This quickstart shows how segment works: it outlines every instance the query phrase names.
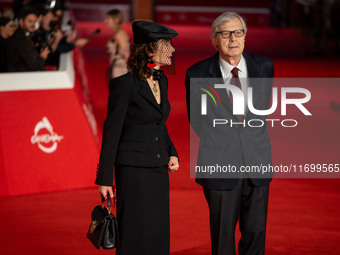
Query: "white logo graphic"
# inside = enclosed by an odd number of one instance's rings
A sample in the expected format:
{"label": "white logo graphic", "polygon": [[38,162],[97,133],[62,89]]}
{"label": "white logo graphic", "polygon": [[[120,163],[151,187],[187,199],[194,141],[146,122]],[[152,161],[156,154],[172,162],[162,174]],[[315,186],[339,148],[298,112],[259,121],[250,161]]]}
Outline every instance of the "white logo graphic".
{"label": "white logo graphic", "polygon": [[[57,145],[63,138],[63,136],[59,136],[58,134],[54,133],[53,128],[47,117],[43,117],[42,121],[38,122],[34,129],[34,134],[31,138],[31,143],[33,144],[37,144],[38,146],[43,152],[48,153],[52,153],[57,149]],[[39,135],[39,131],[46,129],[48,133],[40,134]]]}
{"label": "white logo graphic", "polygon": [[[309,102],[311,98],[311,94],[309,90],[303,88],[295,87],[281,87],[281,116],[287,116],[286,110],[287,106],[291,104],[296,106],[303,114],[307,116],[313,115],[307,110],[303,104]],[[245,101],[245,97],[241,89],[234,85],[222,84],[215,84],[214,87],[218,89],[224,89],[228,92],[229,90],[233,97],[233,115],[245,115],[245,109],[244,105]],[[248,99],[247,104],[250,112],[256,115],[262,116],[269,115],[275,112],[278,105],[278,88],[274,87],[272,91],[272,105],[270,109],[265,110],[261,110],[255,109],[253,102],[253,92],[252,87],[248,87]],[[249,127],[260,127],[264,126],[266,120],[272,123],[271,127],[274,127],[274,121],[281,121],[281,124],[284,127],[296,127],[298,124],[297,120],[293,119],[286,119],[282,120],[278,119],[249,119],[247,123]],[[230,128],[234,125],[243,125],[243,127],[246,127],[246,121],[244,118],[241,122],[236,122],[231,119],[230,121],[226,119],[213,119],[213,127],[216,127],[216,125],[224,125],[230,123]],[[207,94],[201,94],[201,115],[207,115]],[[287,98],[287,93],[297,93],[304,94],[304,98]],[[213,96],[210,92],[204,89],[199,88],[209,94],[217,107],[216,101]],[[291,126],[286,123],[293,123]],[[253,124],[257,121],[257,125]]]}
{"label": "white logo graphic", "polygon": [[[309,90],[303,88],[293,87],[295,88],[283,87],[281,89],[281,113],[284,117],[286,114],[286,106],[289,104],[293,104],[305,115],[312,115],[302,104],[309,102],[311,98],[311,94]],[[242,90],[234,85],[222,84],[215,84],[214,87],[218,89],[224,89],[229,90],[233,97],[233,114],[237,115],[239,114],[244,115],[244,101],[245,99]],[[248,103],[249,111],[257,115],[268,115],[272,114],[276,110],[278,103],[278,89],[274,87],[272,93],[272,107],[267,110],[258,110],[254,108],[252,96],[253,92],[251,86],[248,90]],[[201,94],[201,101],[202,102],[201,109],[201,115],[207,115],[207,103],[206,94]],[[293,99],[288,99],[287,96],[288,93],[300,93],[305,95],[305,98]]]}

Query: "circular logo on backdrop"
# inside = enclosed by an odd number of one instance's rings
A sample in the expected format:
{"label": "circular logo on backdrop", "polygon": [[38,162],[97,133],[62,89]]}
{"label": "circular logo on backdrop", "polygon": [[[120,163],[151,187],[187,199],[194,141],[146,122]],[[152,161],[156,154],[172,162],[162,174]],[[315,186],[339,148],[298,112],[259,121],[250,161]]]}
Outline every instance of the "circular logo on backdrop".
{"label": "circular logo on backdrop", "polygon": [[47,117],[42,117],[42,121],[38,122],[34,129],[34,134],[31,138],[31,143],[33,144],[37,144],[40,150],[41,149],[43,152],[48,153],[53,153],[57,148],[58,144],[63,138],[63,136],[59,136],[58,134],[53,131],[53,128]]}

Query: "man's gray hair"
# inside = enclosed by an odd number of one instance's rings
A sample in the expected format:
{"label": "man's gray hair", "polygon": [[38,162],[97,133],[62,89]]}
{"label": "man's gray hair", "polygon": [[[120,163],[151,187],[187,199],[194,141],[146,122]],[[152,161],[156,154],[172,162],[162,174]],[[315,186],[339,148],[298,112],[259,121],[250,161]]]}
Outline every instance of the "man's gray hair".
{"label": "man's gray hair", "polygon": [[247,32],[247,28],[246,24],[244,20],[240,15],[235,12],[224,12],[214,20],[214,21],[211,28],[211,33],[210,37],[211,39],[215,37],[216,36],[217,28],[217,27],[226,22],[228,22],[235,18],[238,18],[240,21],[244,30],[245,35]]}

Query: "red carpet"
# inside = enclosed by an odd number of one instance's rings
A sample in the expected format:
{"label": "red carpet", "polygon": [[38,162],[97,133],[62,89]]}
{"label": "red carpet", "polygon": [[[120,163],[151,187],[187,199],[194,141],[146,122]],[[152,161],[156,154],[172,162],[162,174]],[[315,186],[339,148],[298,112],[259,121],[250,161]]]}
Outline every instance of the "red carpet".
{"label": "red carpet", "polygon": [[[79,190],[27,196],[22,196],[13,198],[5,197],[0,197],[0,215],[3,220],[0,233],[1,243],[1,254],[6,255],[23,254],[27,255],[48,254],[82,255],[99,254],[112,254],[112,251],[97,251],[85,237],[90,220],[90,213],[98,199],[97,189]],[[340,223],[338,216],[340,196],[338,180],[288,180],[278,179],[273,181],[271,186],[267,233],[267,254],[276,255],[295,255],[306,254],[311,255],[334,254],[340,254],[340,250],[338,246]],[[201,191],[187,179],[187,190],[171,188],[171,255],[210,254],[208,218],[208,210]],[[172,184],[175,178],[171,178]]]}
{"label": "red carpet", "polygon": [[[112,254],[112,251],[97,251],[85,237],[90,220],[90,212],[99,200],[97,188],[87,189],[17,197],[0,197],[0,216],[2,220],[0,235],[0,254],[8,255],[25,254],[56,254]],[[186,68],[201,59],[211,56],[214,52],[209,40],[209,27],[191,27],[173,26],[181,35],[175,40],[176,54],[176,76],[169,76],[169,94],[172,110],[167,126],[180,155],[180,171],[171,175],[171,255],[210,254],[210,241],[208,221],[208,209],[200,187],[189,176],[189,126],[186,115],[184,77]],[[275,179],[271,185],[269,205],[266,254],[279,255],[301,255],[340,254],[338,243],[340,239],[340,221],[338,215],[340,208],[340,181],[336,179]],[[308,119],[293,111],[293,116],[301,122],[301,126],[294,129],[274,128],[270,129],[273,151],[274,163],[289,164],[293,162],[310,163],[315,160],[321,163],[339,163],[339,143],[340,113],[330,108],[331,100],[340,103],[340,86],[328,87],[320,85],[309,88],[312,93],[312,99],[308,105],[314,116]],[[340,62],[332,56],[316,57],[309,56],[308,51],[310,41],[299,36],[298,32],[293,30],[282,30],[250,28],[246,41],[246,51],[266,55],[274,60],[276,71],[276,77],[339,77]],[[96,28],[101,27],[102,33],[93,39],[83,50],[88,81],[89,92],[96,117],[101,128],[105,117],[108,92],[106,77],[108,62],[105,45],[111,33],[101,23],[78,23],[79,35],[86,35]]]}

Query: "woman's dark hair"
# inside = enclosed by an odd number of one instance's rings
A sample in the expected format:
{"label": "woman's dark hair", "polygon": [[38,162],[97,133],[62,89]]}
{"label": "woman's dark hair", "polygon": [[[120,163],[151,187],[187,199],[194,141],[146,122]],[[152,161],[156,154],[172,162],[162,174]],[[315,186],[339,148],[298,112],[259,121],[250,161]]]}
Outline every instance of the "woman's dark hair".
{"label": "woman's dark hair", "polygon": [[6,17],[0,17],[0,26],[5,26],[12,20],[10,18]]}
{"label": "woman's dark hair", "polygon": [[124,21],[124,17],[122,12],[120,10],[116,9],[113,9],[109,11],[109,13],[108,11],[106,15],[111,17],[113,18],[117,18],[118,20],[118,24],[121,25],[122,25],[123,21]]}
{"label": "woman's dark hair", "polygon": [[127,68],[129,72],[133,74],[138,76],[141,80],[145,80],[151,76],[149,69],[147,67],[148,61],[149,63],[150,58],[147,53],[147,51],[150,53],[154,53],[157,49],[157,42],[151,42],[153,43],[141,44],[135,44],[131,45],[130,50],[130,54],[127,63]]}

